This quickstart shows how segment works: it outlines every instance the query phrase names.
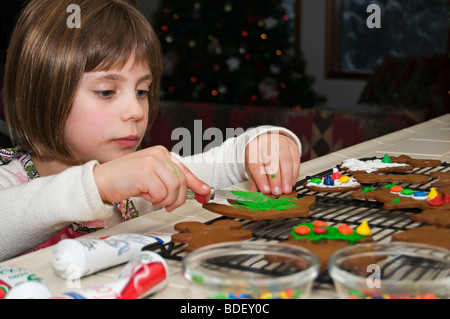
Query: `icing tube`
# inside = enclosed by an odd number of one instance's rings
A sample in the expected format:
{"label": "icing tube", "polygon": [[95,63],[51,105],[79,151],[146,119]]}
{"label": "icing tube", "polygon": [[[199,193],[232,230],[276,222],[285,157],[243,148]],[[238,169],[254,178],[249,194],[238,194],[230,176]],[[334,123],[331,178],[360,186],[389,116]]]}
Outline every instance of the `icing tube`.
{"label": "icing tube", "polygon": [[71,292],[66,292],[51,299],[135,299],[142,298],[163,289],[167,283],[168,272],[168,268],[166,263],[162,257],[156,253],[149,251],[142,251],[131,260],[127,264],[118,276],[115,281],[87,288],[81,289]]}
{"label": "icing tube", "polygon": [[56,244],[52,253],[52,264],[54,269],[62,278],[75,280],[85,276],[110,267],[116,266],[129,261],[145,246],[156,243],[166,243],[171,240],[171,236],[163,236],[157,237],[144,234],[122,234],[94,239],[65,239]]}
{"label": "icing tube", "polygon": [[166,287],[168,274],[169,273],[167,264],[159,254],[149,251],[142,251],[132,260],[127,264],[117,278],[120,280],[128,278],[128,280],[121,293],[121,299],[136,299],[141,298],[157,292]]}
{"label": "icing tube", "polygon": [[43,280],[27,270],[23,268],[7,266],[0,266],[0,299],[40,299],[49,298],[51,294],[47,286]]}
{"label": "icing tube", "polygon": [[124,286],[127,282],[127,279],[123,279],[90,287],[79,289],[61,294],[56,296],[51,297],[51,299],[120,299],[121,297],[120,293]]}

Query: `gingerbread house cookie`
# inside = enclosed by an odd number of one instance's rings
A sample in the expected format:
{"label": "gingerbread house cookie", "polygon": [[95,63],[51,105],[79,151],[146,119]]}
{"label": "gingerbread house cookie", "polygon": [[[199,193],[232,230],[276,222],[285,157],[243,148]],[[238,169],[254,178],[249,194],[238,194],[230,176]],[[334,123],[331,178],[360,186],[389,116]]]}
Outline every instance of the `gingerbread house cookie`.
{"label": "gingerbread house cookie", "polygon": [[[297,198],[298,194],[295,191],[290,194],[285,194],[281,195],[277,198],[273,198],[273,196],[267,196],[261,193],[256,194],[257,197],[255,201],[235,201],[229,200],[229,204],[209,203],[203,204],[203,208],[218,214],[232,218],[251,220],[269,220],[285,218],[300,217],[306,217],[310,215],[309,210],[315,203],[315,196],[304,196],[301,198]],[[244,198],[247,194],[254,200],[255,198],[255,192],[240,192],[240,193]]]}

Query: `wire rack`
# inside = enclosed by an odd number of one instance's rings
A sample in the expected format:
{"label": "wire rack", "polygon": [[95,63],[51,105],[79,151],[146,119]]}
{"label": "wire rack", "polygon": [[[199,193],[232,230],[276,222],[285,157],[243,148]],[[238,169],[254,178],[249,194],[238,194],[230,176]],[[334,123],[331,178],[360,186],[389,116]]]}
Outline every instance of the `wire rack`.
{"label": "wire rack", "polygon": [[[420,212],[420,209],[406,209],[390,210],[384,209],[382,203],[368,200],[357,200],[350,197],[352,191],[339,193],[317,193],[309,190],[302,185],[313,177],[325,177],[333,173],[333,167],[313,176],[308,176],[296,183],[295,188],[300,199],[306,195],[316,195],[316,204],[311,208],[309,217],[259,221],[238,220],[242,222],[243,228],[253,231],[253,241],[280,242],[287,240],[293,226],[302,223],[318,220],[325,221],[331,226],[343,223],[355,228],[365,220],[370,224],[371,236],[375,242],[389,242],[391,235],[398,232],[424,225],[413,221],[409,217]],[[150,250],[156,251],[165,258],[180,261],[186,255],[184,251],[185,245],[170,243],[164,245],[156,243],[144,248]],[[431,168],[416,168],[407,174],[423,174],[429,176],[432,171],[450,172],[450,164],[442,162],[440,166]],[[430,177],[430,182],[424,185],[396,183],[404,188],[428,192],[433,181]],[[318,277],[317,282],[322,283],[332,283],[325,269]],[[270,265],[258,265],[253,271],[258,272],[265,271]],[[204,223],[209,224],[217,220],[231,218],[225,217],[220,217]],[[386,184],[372,184],[375,189]],[[233,263],[233,267],[239,268],[243,267],[238,263]],[[363,160],[372,160],[376,157],[360,159]],[[342,175],[350,175],[345,172],[340,171]]]}

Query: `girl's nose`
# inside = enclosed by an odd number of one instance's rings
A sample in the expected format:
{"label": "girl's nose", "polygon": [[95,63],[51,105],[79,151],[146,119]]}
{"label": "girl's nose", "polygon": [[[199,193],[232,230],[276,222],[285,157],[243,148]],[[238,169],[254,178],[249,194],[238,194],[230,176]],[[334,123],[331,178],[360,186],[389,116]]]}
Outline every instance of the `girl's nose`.
{"label": "girl's nose", "polygon": [[123,120],[126,121],[131,120],[138,121],[143,118],[144,114],[145,114],[144,109],[144,107],[147,107],[147,103],[143,100],[136,96],[136,94],[133,94],[132,96],[126,99],[125,104],[125,109],[122,115]]}

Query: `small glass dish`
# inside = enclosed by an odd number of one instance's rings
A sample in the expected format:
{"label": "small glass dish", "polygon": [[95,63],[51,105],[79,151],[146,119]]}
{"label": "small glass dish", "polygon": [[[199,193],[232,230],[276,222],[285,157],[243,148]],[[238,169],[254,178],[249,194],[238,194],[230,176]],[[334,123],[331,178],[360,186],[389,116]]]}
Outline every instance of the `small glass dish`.
{"label": "small glass dish", "polygon": [[388,243],[377,243],[359,244],[346,247],[337,251],[330,257],[328,266],[330,277],[332,278],[339,298],[349,299],[433,299],[450,298],[450,250],[430,245],[409,243],[392,242]]}
{"label": "small glass dish", "polygon": [[183,258],[182,263],[182,273],[186,280],[192,283],[192,298],[231,299],[289,299],[308,298],[314,281],[318,274],[319,260],[314,253],[304,248],[291,245],[277,243],[250,241],[240,241],[215,244],[197,249]]}

